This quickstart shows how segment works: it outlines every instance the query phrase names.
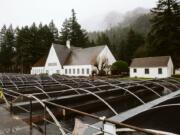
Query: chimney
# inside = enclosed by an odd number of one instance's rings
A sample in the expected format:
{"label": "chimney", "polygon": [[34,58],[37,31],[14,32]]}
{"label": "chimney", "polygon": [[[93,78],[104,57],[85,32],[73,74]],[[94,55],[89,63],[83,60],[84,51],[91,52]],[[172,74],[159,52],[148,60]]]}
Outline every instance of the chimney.
{"label": "chimney", "polygon": [[69,50],[70,48],[70,40],[67,40],[66,42],[66,46]]}

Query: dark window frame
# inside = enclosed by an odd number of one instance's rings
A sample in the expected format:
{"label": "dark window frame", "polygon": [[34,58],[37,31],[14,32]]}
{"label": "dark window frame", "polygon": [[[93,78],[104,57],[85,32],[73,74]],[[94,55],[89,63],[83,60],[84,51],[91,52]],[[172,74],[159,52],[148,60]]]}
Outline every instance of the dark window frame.
{"label": "dark window frame", "polygon": [[133,70],[134,73],[137,73],[137,69],[135,67]]}
{"label": "dark window frame", "polygon": [[49,70],[46,70],[46,73],[49,74]]}
{"label": "dark window frame", "polygon": [[149,74],[150,73],[149,68],[145,68],[144,72],[146,73],[144,74]]}
{"label": "dark window frame", "polygon": [[80,74],[80,69],[78,67],[77,72],[77,74]]}
{"label": "dark window frame", "polygon": [[48,66],[57,66],[57,63],[48,63]]}
{"label": "dark window frame", "polygon": [[163,74],[162,68],[158,68],[158,74]]}
{"label": "dark window frame", "polygon": [[56,73],[59,74],[60,74],[60,70],[56,70]]}
{"label": "dark window frame", "polygon": [[90,69],[88,68],[87,67],[86,73],[89,74],[90,73]]}
{"label": "dark window frame", "polygon": [[84,68],[82,68],[82,74],[84,74]]}
{"label": "dark window frame", "polygon": [[75,74],[75,69],[73,69],[73,74]]}
{"label": "dark window frame", "polygon": [[68,70],[66,68],[65,70],[65,74],[68,74]]}

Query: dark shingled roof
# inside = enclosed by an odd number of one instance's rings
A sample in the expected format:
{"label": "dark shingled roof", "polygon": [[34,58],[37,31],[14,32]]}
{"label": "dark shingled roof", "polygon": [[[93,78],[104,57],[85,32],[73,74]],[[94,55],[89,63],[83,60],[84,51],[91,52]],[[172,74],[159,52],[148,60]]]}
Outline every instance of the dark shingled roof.
{"label": "dark shingled roof", "polygon": [[169,56],[159,56],[157,57],[152,57],[138,58],[134,58],[131,63],[130,67],[163,67],[167,66],[168,62],[171,57]]}
{"label": "dark shingled roof", "polygon": [[65,45],[53,44],[53,46],[56,52],[58,58],[62,66],[63,65],[64,65],[66,61],[67,61],[70,56],[70,55],[74,50],[79,49],[81,48],[72,46],[71,47],[69,50]]}
{"label": "dark shingled roof", "polygon": [[[105,47],[105,44],[104,46],[100,46],[85,48],[76,47],[72,46],[71,47],[69,50],[65,45],[53,44],[54,49],[61,64],[62,65],[94,65],[96,61],[96,59],[99,54]],[[46,58],[48,57],[44,57],[40,59],[32,66],[34,67],[38,67],[45,66]]]}
{"label": "dark shingled roof", "polygon": [[35,67],[41,67],[45,66],[46,61],[47,57],[48,56],[45,56],[41,58],[32,66]]}
{"label": "dark shingled roof", "polygon": [[105,44],[104,46],[100,46],[92,47],[81,49],[76,49],[72,50],[72,51],[69,57],[65,63],[64,65],[94,65],[96,61],[97,57],[100,53],[105,47]]}
{"label": "dark shingled roof", "polygon": [[71,52],[70,49],[68,49],[65,45],[53,44],[53,46],[54,48],[60,63],[62,64],[60,65],[64,65],[64,64],[70,53]]}

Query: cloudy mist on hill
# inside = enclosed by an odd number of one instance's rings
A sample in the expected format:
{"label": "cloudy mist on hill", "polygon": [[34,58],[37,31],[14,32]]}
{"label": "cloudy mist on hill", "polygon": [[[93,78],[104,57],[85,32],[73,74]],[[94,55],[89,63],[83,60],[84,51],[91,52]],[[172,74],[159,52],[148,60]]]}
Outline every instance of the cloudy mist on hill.
{"label": "cloudy mist on hill", "polygon": [[[106,14],[102,15],[98,17],[93,17],[88,19],[83,22],[82,21],[82,26],[86,28],[87,28],[88,31],[100,31],[104,30],[109,29],[115,26],[120,25],[123,27],[125,27],[134,22],[139,16],[149,13],[149,9],[145,9],[145,8],[140,7],[138,8],[133,9],[135,10],[129,11],[125,13],[124,14],[116,11],[112,11]],[[92,19],[95,18],[97,19]]]}

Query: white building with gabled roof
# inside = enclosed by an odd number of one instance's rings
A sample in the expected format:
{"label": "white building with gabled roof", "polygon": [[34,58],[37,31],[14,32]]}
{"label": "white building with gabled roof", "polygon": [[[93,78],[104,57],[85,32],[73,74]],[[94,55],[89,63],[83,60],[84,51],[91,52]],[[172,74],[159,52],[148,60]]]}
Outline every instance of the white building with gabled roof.
{"label": "white building with gabled roof", "polygon": [[107,45],[92,47],[86,48],[82,48],[70,46],[71,45],[68,41],[66,45],[52,44],[48,55],[46,59],[41,59],[36,63],[34,65],[31,70],[31,74],[36,74],[47,73],[51,75],[57,73],[62,75],[77,76],[88,76],[93,74],[91,72],[101,70],[102,66],[106,65],[108,66],[113,64],[116,60],[115,58],[109,49]]}
{"label": "white building with gabled roof", "polygon": [[172,60],[170,56],[157,56],[159,57],[154,57],[138,58],[134,58],[131,63],[130,68],[130,77],[134,77],[151,78],[167,78],[172,76],[174,71],[174,68]]}

